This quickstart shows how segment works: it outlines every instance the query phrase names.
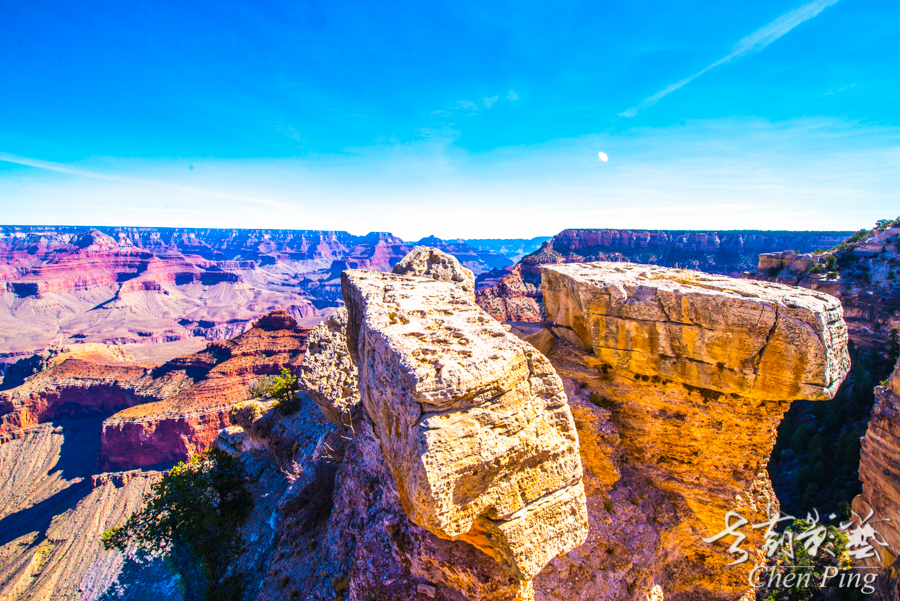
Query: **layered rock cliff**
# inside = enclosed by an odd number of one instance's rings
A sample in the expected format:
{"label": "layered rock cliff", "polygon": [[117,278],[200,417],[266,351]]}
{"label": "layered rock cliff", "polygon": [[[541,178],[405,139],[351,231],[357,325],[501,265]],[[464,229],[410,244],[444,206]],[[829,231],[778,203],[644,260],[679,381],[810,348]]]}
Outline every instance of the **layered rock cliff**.
{"label": "layered rock cliff", "polygon": [[[610,263],[545,267],[544,292],[550,324],[512,327],[521,343],[472,305],[466,290],[434,279],[353,271],[344,274],[348,313],[317,327],[299,412],[287,417],[261,401],[238,405],[217,443],[255,467],[257,498],[271,506],[243,528],[255,541],[237,563],[250,578],[247,599],[483,599],[726,600],[749,599],[748,572],[762,560],[762,530],[745,529],[748,563],[730,567],[729,539],[703,542],[725,528],[725,512],[736,511],[754,524],[779,508],[765,470],[780,417],[794,398],[827,399],[847,372],[846,329],[837,300],[821,293],[675,270]],[[325,377],[322,365],[332,360],[353,372],[340,381]]]}
{"label": "layered rock cliff", "polygon": [[594,523],[602,524],[568,562],[547,575],[549,588],[538,577],[535,589],[549,600],[564,583],[602,573],[582,588],[603,599],[640,599],[658,589],[665,599],[737,599],[748,592],[749,571],[763,559],[761,530],[747,530],[748,563],[727,566],[738,557],[727,553],[727,544],[701,542],[725,528],[725,513],[733,510],[753,523],[766,521],[768,512],[779,510],[766,470],[777,425],[793,398],[830,399],[849,369],[846,329],[837,300],[826,295],[773,284],[756,284],[719,276],[633,264],[595,263],[543,267],[544,297],[553,332],[560,337],[547,354],[567,385],[576,420],[583,416],[582,454],[595,487],[588,504]]}
{"label": "layered rock cliff", "polygon": [[[794,248],[801,252],[830,247],[844,240],[851,232],[724,231],[720,232],[645,230],[606,230],[568,229],[558,234],[536,251],[525,257],[495,285],[478,292],[478,303],[490,314],[503,321],[541,321],[543,314],[540,265],[597,261],[622,261],[671,267],[687,268],[735,277],[756,265],[759,253]],[[493,279],[501,275],[493,273],[482,279]]]}
{"label": "layered rock cliff", "polygon": [[[210,229],[31,226],[0,226],[0,375],[10,363],[54,346],[78,342],[133,343],[163,343],[197,337],[208,340],[227,340],[245,331],[256,318],[280,308],[313,326],[332,308],[341,304],[340,271],[352,267],[388,272],[413,246],[390,234],[374,232],[362,237],[340,232],[289,230],[224,230]],[[425,240],[452,253],[477,273],[513,264],[506,256],[458,241],[444,241],[432,237]]]}
{"label": "layered rock cliff", "polygon": [[[900,465],[897,460],[900,455],[900,366],[894,370],[889,380],[875,390],[875,403],[867,430],[862,440],[859,470],[859,477],[862,482],[863,492],[853,500],[853,509],[861,520],[868,517],[874,528],[883,538],[871,545],[880,557],[873,554],[862,561],[865,566],[886,567],[891,565],[900,553]],[[886,542],[888,547],[881,547],[880,542]]]}
{"label": "layered rock cliff", "polygon": [[159,400],[123,409],[103,422],[101,454],[101,465],[106,469],[128,469],[184,460],[192,454],[209,448],[220,430],[230,425],[228,416],[233,405],[248,398],[248,385],[260,376],[278,374],[283,366],[297,372],[305,352],[308,329],[300,327],[294,319],[283,311],[276,311],[258,320],[250,330],[231,340],[211,343],[204,351],[175,360],[157,370],[160,379],[169,371],[190,373],[195,383]]}
{"label": "layered rock cliff", "polygon": [[188,455],[208,448],[220,429],[229,425],[228,416],[233,405],[248,398],[247,383],[262,374],[277,374],[284,365],[296,370],[304,353],[307,331],[285,312],[275,312],[257,321],[254,327],[232,341],[211,343],[204,351],[166,362],[158,367],[136,364],[119,348],[92,343],[58,348],[42,355],[21,385],[0,394],[2,408],[0,450],[0,599],[98,599],[113,588],[125,587],[138,595],[127,598],[181,599],[178,583],[161,562],[148,557],[103,551],[98,539],[103,531],[122,524],[138,507],[159,472],[131,468],[187,459]]}

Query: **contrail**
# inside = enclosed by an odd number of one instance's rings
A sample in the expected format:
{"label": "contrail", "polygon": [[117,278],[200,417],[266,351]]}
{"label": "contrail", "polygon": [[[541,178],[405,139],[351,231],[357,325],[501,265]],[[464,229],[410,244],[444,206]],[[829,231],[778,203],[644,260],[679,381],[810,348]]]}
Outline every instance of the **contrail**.
{"label": "contrail", "polygon": [[625,117],[634,117],[638,111],[656,104],[660,99],[714,68],[733,59],[738,58],[752,52],[760,50],[781,37],[798,25],[816,16],[826,8],[839,0],[815,0],[785,14],[739,41],[734,47],[731,53],[690,76],[670,85],[653,95],[645,99],[638,105],[618,114]]}
{"label": "contrail", "polygon": [[0,161],[41,169],[78,177],[121,183],[144,187],[160,187],[181,192],[188,192],[223,199],[245,201],[258,204],[288,208],[294,208],[290,204],[273,200],[234,195],[202,189],[191,186],[181,186],[155,180],[144,180],[75,169],[61,164],[8,154],[0,151]]}

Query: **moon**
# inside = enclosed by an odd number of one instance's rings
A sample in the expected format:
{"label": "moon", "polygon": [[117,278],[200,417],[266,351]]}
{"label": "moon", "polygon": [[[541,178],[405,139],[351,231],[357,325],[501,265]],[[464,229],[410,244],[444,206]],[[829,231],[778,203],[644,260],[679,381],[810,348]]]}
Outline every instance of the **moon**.
{"label": "moon", "polygon": [[607,154],[601,151],[599,152],[598,153],[598,157],[599,161],[604,162],[608,162],[609,159]]}

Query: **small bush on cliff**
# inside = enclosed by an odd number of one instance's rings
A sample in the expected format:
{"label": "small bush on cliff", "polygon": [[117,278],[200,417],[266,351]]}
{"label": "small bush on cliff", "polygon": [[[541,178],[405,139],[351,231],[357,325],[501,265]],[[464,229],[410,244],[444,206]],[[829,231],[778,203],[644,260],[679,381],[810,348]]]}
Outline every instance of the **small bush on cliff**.
{"label": "small bush on cliff", "polygon": [[250,398],[259,399],[269,395],[274,382],[274,376],[261,376],[249,384],[248,391]]}
{"label": "small bush on cliff", "polygon": [[239,598],[242,588],[239,578],[227,573],[242,544],[237,528],[247,517],[252,507],[252,499],[246,487],[241,463],[221,450],[214,449],[192,457],[189,461],[178,464],[151,486],[151,491],[145,496],[143,509],[133,514],[124,525],[104,532],[101,539],[105,549],[124,549],[135,546],[171,561],[181,575],[187,598],[203,599],[207,601]]}
{"label": "small bush on cliff", "polygon": [[299,389],[297,376],[292,375],[290,371],[287,367],[283,367],[279,376],[274,377],[272,386],[269,393],[272,398],[276,401],[276,407],[284,413],[289,414],[296,412],[300,407],[300,401],[297,395]]}

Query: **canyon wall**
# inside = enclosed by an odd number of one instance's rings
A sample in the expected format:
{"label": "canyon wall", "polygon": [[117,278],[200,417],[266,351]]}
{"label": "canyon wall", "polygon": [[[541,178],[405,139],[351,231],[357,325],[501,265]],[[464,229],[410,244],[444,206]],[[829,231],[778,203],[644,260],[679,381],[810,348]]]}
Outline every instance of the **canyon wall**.
{"label": "canyon wall", "polygon": [[[861,559],[861,564],[870,567],[883,567],[880,578],[882,582],[882,599],[892,599],[887,590],[891,586],[898,587],[900,565],[894,561],[900,553],[900,455],[900,364],[885,384],[875,389],[875,403],[867,430],[863,438],[859,469],[859,477],[862,482],[863,493],[854,499],[852,507],[857,516],[856,522],[867,521],[879,535],[873,540],[869,540],[874,551]],[[900,592],[900,587],[894,593]]]}
{"label": "canyon wall", "polygon": [[163,399],[123,409],[103,422],[100,462],[104,469],[129,469],[184,460],[192,454],[209,448],[221,429],[229,425],[229,413],[234,404],[247,398],[250,383],[261,376],[278,374],[283,367],[297,372],[305,352],[308,329],[300,327],[295,320],[283,311],[276,311],[255,322],[252,328],[232,340],[212,342],[204,351],[173,361],[159,369],[157,373],[183,370],[194,375],[195,383]]}
{"label": "canyon wall", "polygon": [[248,331],[232,340],[210,343],[203,351],[155,365],[138,364],[121,348],[93,343],[65,346],[40,355],[34,369],[20,385],[0,393],[0,574],[0,599],[98,599],[112,587],[131,586],[141,595],[172,601],[181,599],[178,583],[162,562],[135,553],[123,554],[103,551],[98,538],[104,530],[121,525],[140,504],[159,472],[142,468],[188,459],[189,455],[209,448],[222,428],[228,427],[231,408],[248,397],[248,384],[261,375],[276,374],[284,367],[297,371],[303,357],[308,331],[285,312],[274,312],[256,321]]}
{"label": "canyon wall", "polygon": [[852,240],[826,251],[813,253],[788,250],[760,254],[756,268],[745,273],[743,277],[764,281],[770,281],[803,287],[824,292],[839,298],[843,306],[851,338],[857,346],[869,349],[887,349],[891,330],[900,330],[900,281],[897,276],[900,265],[900,249],[898,245],[899,226],[862,231]]}
{"label": "canyon wall", "polygon": [[[342,303],[339,272],[350,267],[388,272],[413,246],[390,234],[378,232],[359,237],[343,232],[292,230],[229,230],[209,229],[48,226],[0,226],[0,375],[13,362],[54,346],[82,342],[121,344],[158,344],[190,339],[225,340],[244,332],[255,319],[279,308],[312,326]],[[492,250],[473,247],[460,240],[445,241],[430,236],[426,242],[457,256],[467,268],[479,273],[513,264],[509,258]]]}
{"label": "canyon wall", "polygon": [[[612,263],[545,267],[543,291],[550,323],[512,328],[521,343],[474,306],[464,288],[427,278],[349,271],[343,274],[348,313],[319,326],[305,388],[300,412],[285,417],[263,402],[238,405],[216,443],[241,457],[247,466],[275,464],[288,475],[277,487],[276,511],[257,518],[276,522],[276,534],[245,552],[238,563],[251,577],[247,598],[438,599],[603,599],[609,601],[750,600],[749,570],[763,561],[762,531],[746,529],[746,563],[732,566],[731,538],[715,539],[731,510],[756,524],[779,510],[765,470],[778,422],[793,398],[829,399],[848,370],[846,327],[835,298],[805,290],[677,270]],[[335,386],[318,364],[347,356],[352,374]],[[261,524],[250,521],[244,531],[260,532]],[[359,395],[346,392],[355,381]]]}

